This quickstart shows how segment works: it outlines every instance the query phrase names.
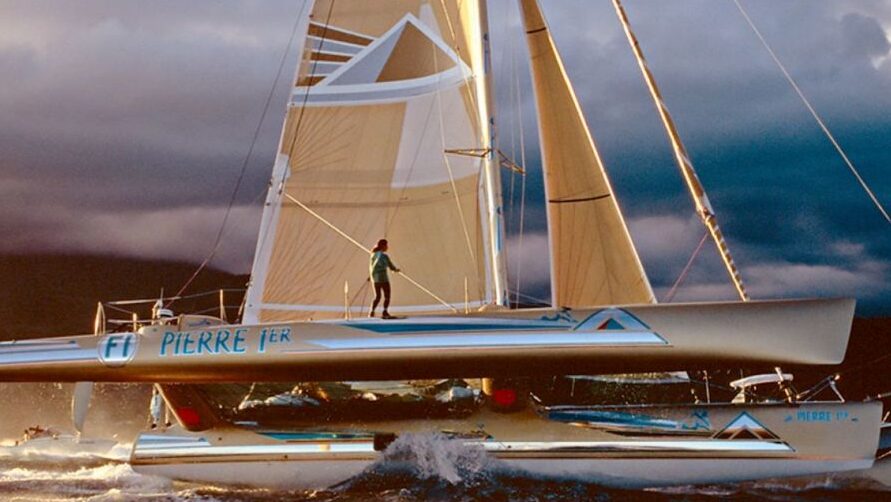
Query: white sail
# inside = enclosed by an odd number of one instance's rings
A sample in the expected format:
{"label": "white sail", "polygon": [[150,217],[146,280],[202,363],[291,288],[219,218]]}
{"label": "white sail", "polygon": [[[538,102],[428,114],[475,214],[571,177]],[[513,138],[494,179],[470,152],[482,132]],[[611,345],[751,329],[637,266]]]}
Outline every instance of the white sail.
{"label": "white sail", "polygon": [[653,292],[630,237],[595,145],[540,8],[536,0],[521,0],[521,8],[529,47],[538,118],[547,200],[547,210],[551,252],[551,280],[554,305],[568,307],[655,302]]}
{"label": "white sail", "polygon": [[393,312],[436,311],[456,307],[483,305],[501,299],[501,290],[499,193],[496,173],[492,173],[488,100],[485,83],[483,35],[484,7],[478,2],[455,1],[437,2],[416,0],[381,3],[316,1],[306,19],[303,53],[292,93],[264,213],[244,319],[270,321],[343,316],[347,304],[356,312],[366,309],[370,295],[367,251],[380,237],[390,240],[392,259],[417,285],[395,278]]}

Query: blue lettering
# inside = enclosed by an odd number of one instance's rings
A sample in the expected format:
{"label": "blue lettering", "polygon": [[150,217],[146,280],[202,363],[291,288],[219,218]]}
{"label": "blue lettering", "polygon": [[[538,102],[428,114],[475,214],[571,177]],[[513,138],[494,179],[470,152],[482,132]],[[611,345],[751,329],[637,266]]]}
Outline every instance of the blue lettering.
{"label": "blue lettering", "polygon": [[116,336],[111,336],[110,338],[109,336],[107,343],[106,342],[105,357],[106,359],[110,358],[112,348],[113,348],[117,345],[117,341],[118,337]]}
{"label": "blue lettering", "polygon": [[129,354],[129,348],[131,343],[132,337],[127,335],[124,339],[123,355],[122,356],[123,358],[127,358]]}
{"label": "blue lettering", "polygon": [[280,336],[280,342],[284,342],[286,341],[290,343],[292,341],[289,337],[291,330],[290,328],[282,328],[282,330]]}
{"label": "blue lettering", "polygon": [[[225,353],[236,354],[243,354],[248,352],[249,348],[248,337],[250,330],[246,328],[240,328],[236,330],[222,329],[215,331],[174,332],[170,331],[165,332],[161,340],[159,351],[160,356],[170,355],[174,356],[207,354],[216,355]],[[278,328],[265,328],[260,330],[257,348],[257,353],[266,353],[269,344],[290,343],[292,330],[286,326]],[[122,352],[122,357],[128,357],[134,346],[134,340],[125,337],[122,348],[120,336],[109,337],[104,350],[105,357],[110,357],[113,353]]]}
{"label": "blue lettering", "polygon": [[165,332],[162,342],[160,351],[160,355],[163,356],[167,355],[167,346],[173,342],[175,337],[175,333],[167,331],[169,332]]}
{"label": "blue lettering", "polygon": [[224,351],[228,353],[231,352],[227,344],[229,338],[231,334],[228,330],[219,330],[217,334],[215,345],[215,350],[214,352],[218,354]]}
{"label": "blue lettering", "polygon": [[207,331],[203,331],[200,335],[198,340],[198,344],[197,351],[199,354],[204,353],[212,353],[209,343],[213,335],[212,332]]}
{"label": "blue lettering", "polygon": [[245,341],[244,334],[248,331],[242,328],[235,331],[235,337],[233,343],[233,352],[238,353],[244,353],[246,350],[244,346],[242,345]]}
{"label": "blue lettering", "polygon": [[[832,422],[833,416],[831,412],[824,410],[818,411],[798,411],[796,414],[797,421],[802,422]],[[835,420],[841,420],[837,415]]]}

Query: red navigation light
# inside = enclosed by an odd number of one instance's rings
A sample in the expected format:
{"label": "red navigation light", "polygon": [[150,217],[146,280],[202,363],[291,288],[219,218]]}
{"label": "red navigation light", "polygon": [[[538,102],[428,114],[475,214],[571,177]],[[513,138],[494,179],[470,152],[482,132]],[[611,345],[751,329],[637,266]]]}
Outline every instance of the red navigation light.
{"label": "red navigation light", "polygon": [[495,404],[501,407],[506,408],[510,407],[516,404],[517,400],[517,393],[515,389],[509,388],[501,388],[495,390],[492,394],[492,398]]}
{"label": "red navigation light", "polygon": [[197,411],[190,407],[182,407],[176,409],[176,415],[179,420],[187,429],[194,428],[200,425],[201,419]]}

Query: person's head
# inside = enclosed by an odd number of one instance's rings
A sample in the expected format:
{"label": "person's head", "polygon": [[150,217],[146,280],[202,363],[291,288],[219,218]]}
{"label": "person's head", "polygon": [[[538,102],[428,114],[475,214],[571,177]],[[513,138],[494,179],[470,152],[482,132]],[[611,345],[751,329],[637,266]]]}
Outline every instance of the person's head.
{"label": "person's head", "polygon": [[388,241],[385,239],[380,239],[377,243],[377,245],[373,248],[372,252],[383,251],[387,251],[388,247]]}

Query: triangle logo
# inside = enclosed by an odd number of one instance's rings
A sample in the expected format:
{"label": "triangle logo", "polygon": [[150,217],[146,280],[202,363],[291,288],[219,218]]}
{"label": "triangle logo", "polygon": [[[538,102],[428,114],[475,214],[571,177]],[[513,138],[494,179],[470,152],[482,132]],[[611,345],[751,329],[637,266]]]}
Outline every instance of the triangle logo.
{"label": "triangle logo", "polygon": [[652,330],[645,324],[633,315],[623,309],[615,308],[607,308],[594,313],[573,328],[575,330],[579,330],[608,331],[613,332],[618,331],[625,332],[652,333]]}
{"label": "triangle logo", "polygon": [[414,16],[409,13],[388,31],[354,56],[338,70],[334,72],[325,80],[325,84],[334,86],[347,85],[365,85],[403,81],[435,76],[452,69],[459,65],[466,66],[448,45],[435,33]]}
{"label": "triangle logo", "polygon": [[742,412],[722,430],[716,433],[714,439],[735,440],[750,440],[777,441],[781,439],[759,422],[747,412]]}

